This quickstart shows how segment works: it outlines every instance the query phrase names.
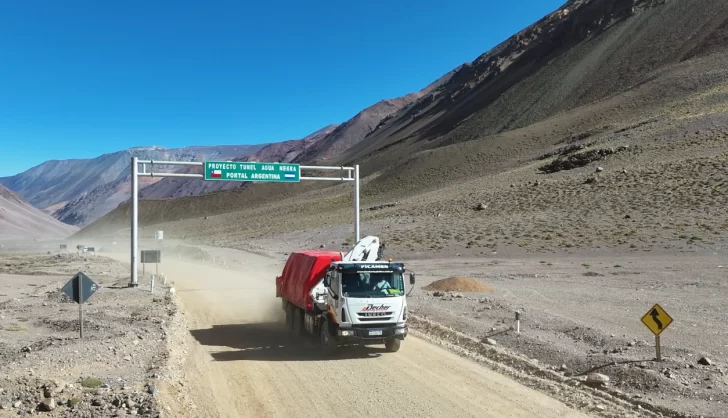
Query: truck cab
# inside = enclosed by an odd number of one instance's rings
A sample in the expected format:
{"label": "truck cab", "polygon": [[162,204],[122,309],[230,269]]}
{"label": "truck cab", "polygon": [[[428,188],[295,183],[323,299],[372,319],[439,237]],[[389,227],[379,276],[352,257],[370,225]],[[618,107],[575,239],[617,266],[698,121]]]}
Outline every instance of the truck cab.
{"label": "truck cab", "polygon": [[[398,351],[401,343],[407,335],[407,306],[404,277],[405,269],[403,264],[386,261],[339,261],[331,264],[322,282],[323,289],[319,288],[316,295],[316,306],[324,315],[329,336],[322,336],[322,344],[326,344],[325,338],[333,339],[338,344],[372,344],[383,343],[390,352]],[[410,283],[414,285],[414,274],[410,274]]]}
{"label": "truck cab", "polygon": [[[285,312],[287,328],[296,335],[306,333],[319,337],[325,355],[333,353],[339,345],[358,344],[384,344],[389,351],[398,351],[402,341],[407,335],[407,306],[404,277],[405,271],[404,264],[383,260],[382,251],[384,246],[377,237],[369,236],[358,242],[352,250],[345,254],[337,252],[318,250],[306,250],[291,253],[281,275],[276,278],[276,296],[281,298],[282,308]],[[415,283],[414,273],[410,273],[410,285]]]}

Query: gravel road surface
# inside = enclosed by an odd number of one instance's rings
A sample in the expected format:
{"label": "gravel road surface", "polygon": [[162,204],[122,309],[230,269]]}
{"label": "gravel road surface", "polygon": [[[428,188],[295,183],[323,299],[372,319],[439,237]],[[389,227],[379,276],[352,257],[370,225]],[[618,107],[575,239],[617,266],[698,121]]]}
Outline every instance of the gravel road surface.
{"label": "gravel road surface", "polygon": [[[574,410],[544,394],[423,340],[409,336],[398,353],[387,353],[378,346],[345,349],[334,359],[322,359],[313,340],[289,337],[282,326],[280,303],[275,297],[274,280],[282,266],[269,258],[246,254],[236,264],[227,266],[211,266],[171,259],[166,259],[159,269],[173,282],[188,317],[189,342],[185,359],[186,385],[193,398],[196,416],[225,417],[331,416],[426,417],[435,416],[470,417],[587,417],[583,413]],[[188,416],[190,411],[180,404],[179,411],[167,411],[179,416]],[[114,257],[125,261],[125,253]]]}

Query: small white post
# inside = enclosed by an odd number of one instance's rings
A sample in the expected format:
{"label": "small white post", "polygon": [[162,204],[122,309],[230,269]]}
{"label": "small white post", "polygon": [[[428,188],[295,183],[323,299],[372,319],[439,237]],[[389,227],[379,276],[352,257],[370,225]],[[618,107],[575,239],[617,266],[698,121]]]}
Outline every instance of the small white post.
{"label": "small white post", "polygon": [[137,157],[132,157],[131,166],[131,192],[132,198],[131,243],[131,279],[129,287],[138,287],[137,266],[138,236],[138,185],[138,161]]}
{"label": "small white post", "polygon": [[655,338],[656,357],[656,361],[658,362],[662,362],[661,349],[660,335],[656,335]]}
{"label": "small white post", "polygon": [[154,285],[156,276],[157,275],[153,274],[151,276],[150,288],[150,292],[153,293],[154,291]]}
{"label": "small white post", "polygon": [[516,324],[516,332],[519,333],[520,333],[520,318],[521,316],[520,312],[517,311],[515,314]]}
{"label": "small white post", "polygon": [[354,203],[355,219],[355,242],[360,242],[360,180],[359,165],[355,165],[355,171],[354,169],[355,179]]}
{"label": "small white post", "polygon": [[79,274],[76,279],[77,284],[78,288],[79,302],[79,312],[80,334],[80,339],[83,340],[84,323],[83,300],[83,282]]}

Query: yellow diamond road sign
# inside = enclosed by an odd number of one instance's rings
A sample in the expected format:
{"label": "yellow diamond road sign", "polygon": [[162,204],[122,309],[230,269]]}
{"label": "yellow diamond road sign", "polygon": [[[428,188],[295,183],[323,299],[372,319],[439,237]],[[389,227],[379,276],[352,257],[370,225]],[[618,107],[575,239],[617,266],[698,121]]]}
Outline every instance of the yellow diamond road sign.
{"label": "yellow diamond road sign", "polygon": [[641,320],[650,330],[655,336],[659,335],[671,324],[673,320],[664,310],[659,304],[655,304],[641,319]]}

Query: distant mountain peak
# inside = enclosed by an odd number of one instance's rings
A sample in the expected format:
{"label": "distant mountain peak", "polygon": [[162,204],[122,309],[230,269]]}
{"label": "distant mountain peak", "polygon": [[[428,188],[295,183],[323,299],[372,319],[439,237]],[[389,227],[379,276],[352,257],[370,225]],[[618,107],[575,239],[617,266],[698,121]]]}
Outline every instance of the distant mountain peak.
{"label": "distant mountain peak", "polygon": [[169,149],[164,147],[158,146],[139,146],[135,147],[132,147],[127,150],[132,152],[136,151],[156,151],[167,150]]}
{"label": "distant mountain peak", "polygon": [[[69,223],[76,224],[93,220],[102,215],[128,196],[129,191],[124,180],[130,176],[130,154],[146,160],[202,161],[209,158],[230,159],[244,157],[261,149],[266,144],[256,145],[194,146],[179,148],[167,148],[155,145],[149,146],[140,146],[101,155],[95,158],[79,160],[61,160],[47,161],[15,176],[0,178],[0,183],[16,193],[18,197],[40,209],[54,208],[54,216]],[[59,208],[61,202],[69,202]]]}

